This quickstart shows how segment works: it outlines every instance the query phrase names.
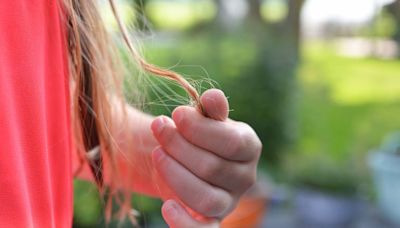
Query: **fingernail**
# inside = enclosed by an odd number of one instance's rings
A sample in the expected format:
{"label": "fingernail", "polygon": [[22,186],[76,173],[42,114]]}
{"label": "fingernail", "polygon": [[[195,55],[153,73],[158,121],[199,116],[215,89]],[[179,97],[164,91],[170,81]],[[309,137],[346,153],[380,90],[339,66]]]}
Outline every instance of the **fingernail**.
{"label": "fingernail", "polygon": [[164,119],[163,117],[159,117],[155,119],[152,124],[151,127],[154,133],[160,133],[164,127],[165,125]]}
{"label": "fingernail", "polygon": [[171,218],[175,218],[176,217],[178,213],[178,209],[176,204],[173,200],[169,200],[166,204],[166,210],[169,215]]}
{"label": "fingernail", "polygon": [[154,159],[157,163],[159,163],[163,160],[164,160],[166,156],[164,151],[160,148],[162,147],[157,148],[153,153]]}
{"label": "fingernail", "polygon": [[173,113],[173,118],[175,123],[178,124],[182,121],[183,117],[184,116],[183,111],[178,110]]}

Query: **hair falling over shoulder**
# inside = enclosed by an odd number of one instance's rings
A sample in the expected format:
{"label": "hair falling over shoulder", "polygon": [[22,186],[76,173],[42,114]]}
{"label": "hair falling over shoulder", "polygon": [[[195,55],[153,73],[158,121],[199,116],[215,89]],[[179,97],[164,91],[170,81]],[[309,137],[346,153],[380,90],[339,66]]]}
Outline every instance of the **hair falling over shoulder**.
{"label": "hair falling over shoulder", "polygon": [[[119,168],[117,163],[118,149],[111,134],[113,110],[114,100],[120,100],[121,110],[124,110],[124,100],[122,91],[123,67],[115,46],[106,30],[98,10],[97,0],[62,0],[62,7],[67,27],[70,73],[71,77],[72,125],[74,133],[74,140],[82,168],[85,163],[89,164],[92,173],[100,192],[107,195],[105,205],[105,215],[108,222],[112,216],[112,201],[120,203],[120,218],[127,216],[135,223],[135,218],[131,212],[130,197],[130,189],[124,189],[118,186],[119,174]],[[197,106],[201,110],[198,93],[185,79],[175,72],[159,68],[146,62],[136,50],[129,38],[127,30],[120,18],[114,0],[108,0],[120,30],[123,40],[131,55],[132,60],[137,63],[137,67],[146,72],[176,81],[186,90]],[[107,191],[105,191],[104,176],[108,176]],[[104,170],[104,166],[109,167]],[[104,173],[106,169],[108,173]]]}

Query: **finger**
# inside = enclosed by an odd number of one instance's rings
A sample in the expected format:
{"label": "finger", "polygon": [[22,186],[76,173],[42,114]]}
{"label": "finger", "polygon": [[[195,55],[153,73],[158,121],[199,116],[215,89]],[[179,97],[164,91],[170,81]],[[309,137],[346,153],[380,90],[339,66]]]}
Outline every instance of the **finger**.
{"label": "finger", "polygon": [[214,218],[218,218],[223,216],[231,210],[233,200],[227,192],[219,188],[212,186],[198,178],[163,151],[161,146],[153,151],[152,158],[158,173],[167,185],[183,203],[197,212],[206,217]]}
{"label": "finger", "polygon": [[218,228],[218,222],[216,220],[205,223],[200,222],[190,216],[184,208],[178,203],[173,200],[169,200],[165,202],[164,203],[161,210],[162,210],[162,215],[169,227],[174,228],[189,228],[187,227],[194,228]]}
{"label": "finger", "polygon": [[207,117],[217,120],[221,120],[222,121],[226,119],[227,119],[229,112],[229,104],[227,100],[227,99],[222,91],[217,89],[210,89],[203,93],[203,94],[200,99],[202,106],[203,110],[205,113]]}
{"label": "finger", "polygon": [[257,157],[260,151],[261,144],[253,130],[247,125],[243,123],[232,121],[217,121],[203,116],[194,108],[186,106],[180,106],[173,111],[172,117],[180,133],[191,143],[208,151],[210,151],[226,159],[237,161],[252,161]]}
{"label": "finger", "polygon": [[[162,147],[167,153],[195,175],[205,181],[229,191],[242,192],[252,185],[254,178],[250,174],[254,173],[249,169],[253,168],[248,164],[235,162],[224,159],[210,152],[196,146],[190,143],[182,136],[178,132],[172,120],[166,117],[159,117],[152,126],[155,138],[156,138]],[[157,125],[162,124],[164,125],[161,130]],[[161,121],[163,123],[158,123],[157,121]]]}

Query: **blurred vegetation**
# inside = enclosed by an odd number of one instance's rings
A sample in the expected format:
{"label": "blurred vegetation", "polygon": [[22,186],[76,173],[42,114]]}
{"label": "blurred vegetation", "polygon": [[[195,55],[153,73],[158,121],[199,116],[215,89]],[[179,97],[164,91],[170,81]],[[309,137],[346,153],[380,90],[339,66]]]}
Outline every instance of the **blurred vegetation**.
{"label": "blurred vegetation", "polygon": [[400,113],[400,79],[398,75],[400,64],[400,60],[382,60],[371,58],[365,58],[357,59],[340,56],[335,52],[335,45],[331,43],[324,43],[312,42],[304,45],[303,60],[298,76],[301,86],[298,117],[299,135],[295,148],[297,153],[288,155],[284,169],[293,182],[299,185],[307,185],[330,192],[345,193],[368,192],[368,173],[365,163],[365,157],[370,150],[377,147],[386,134],[400,128],[400,121],[397,117]]}
{"label": "blurred vegetation", "polygon": [[304,51],[304,60],[300,71],[299,78],[302,84],[302,96],[300,100],[301,108],[299,113],[301,130],[300,131],[300,143],[298,147],[300,151],[317,151],[324,150],[328,154],[334,155],[338,158],[346,159],[353,150],[365,151],[379,143],[384,134],[398,128],[400,123],[395,117],[400,110],[399,102],[400,94],[400,79],[398,75],[400,64],[399,60],[382,60],[370,58],[357,59],[338,56],[332,49],[333,45],[313,43],[305,46]]}
{"label": "blurred vegetation", "polygon": [[391,17],[395,23],[394,25],[395,25],[394,33],[391,37],[398,43],[396,44],[400,44],[400,1],[398,0],[396,0],[391,3],[387,5],[384,7],[384,11],[391,15]]}
{"label": "blurred vegetation", "polygon": [[322,191],[326,193],[337,195],[347,195],[354,196],[360,191],[359,187],[361,178],[360,173],[357,166],[354,166],[355,163],[352,159],[339,161],[331,159],[322,153],[297,153],[290,156],[286,163],[285,171],[287,180],[299,188],[307,189],[316,191]]}

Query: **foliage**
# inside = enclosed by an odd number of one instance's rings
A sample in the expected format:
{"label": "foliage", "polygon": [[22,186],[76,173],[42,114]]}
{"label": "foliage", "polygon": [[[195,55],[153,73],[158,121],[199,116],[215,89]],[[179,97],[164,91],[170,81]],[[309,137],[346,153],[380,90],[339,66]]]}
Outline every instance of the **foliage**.
{"label": "foliage", "polygon": [[182,30],[187,29],[199,24],[207,22],[211,20],[215,17],[217,9],[211,0],[183,1],[166,1],[154,0],[147,3],[145,9],[146,14],[151,21],[154,26],[158,28],[173,30]]}
{"label": "foliage", "polygon": [[390,38],[394,36],[396,32],[396,22],[394,16],[389,13],[385,10],[382,10],[377,17],[373,20],[369,26],[365,26],[361,29],[360,34],[361,35],[366,37],[377,38]]}
{"label": "foliage", "polygon": [[[106,224],[104,217],[104,202],[101,198],[95,185],[86,181],[80,180],[74,180],[74,227],[132,227],[131,222],[127,219],[124,221],[119,221],[116,217]],[[141,195],[134,194],[132,198],[132,204],[139,213],[138,220],[138,224],[144,227],[151,226],[151,224],[162,224],[161,211],[160,212],[161,204],[161,200],[152,198]],[[118,205],[114,203],[113,211],[118,212]]]}
{"label": "foliage", "polygon": [[100,197],[97,189],[95,185],[84,181],[74,180],[74,222],[75,226],[82,227],[93,227],[99,224],[102,213],[102,206],[100,202]]}
{"label": "foliage", "polygon": [[331,194],[342,195],[353,195],[357,193],[360,180],[355,166],[354,168],[352,162],[348,160],[339,162],[332,159],[326,154],[321,153],[317,154],[301,154],[297,153],[289,157],[286,161],[286,169],[285,171],[290,182],[298,186],[296,187],[317,189]]}
{"label": "foliage", "polygon": [[376,36],[380,37],[387,38],[393,37],[396,31],[396,22],[392,15],[387,12],[384,9],[380,14],[377,21],[376,21],[374,26],[376,29]]}
{"label": "foliage", "polygon": [[400,131],[396,131],[389,134],[385,137],[382,144],[380,148],[379,148],[381,152],[396,154],[394,155],[400,156]]}
{"label": "foliage", "polygon": [[287,2],[282,0],[266,0],[268,1],[263,1],[260,11],[262,18],[269,22],[279,22],[285,19],[288,13],[288,9]]}

